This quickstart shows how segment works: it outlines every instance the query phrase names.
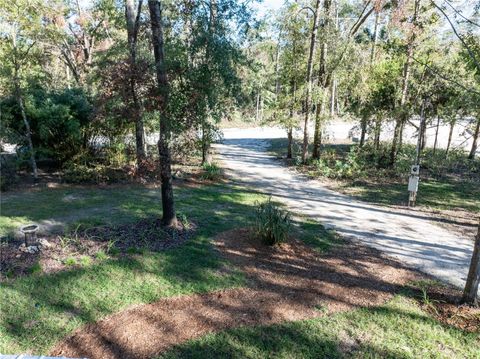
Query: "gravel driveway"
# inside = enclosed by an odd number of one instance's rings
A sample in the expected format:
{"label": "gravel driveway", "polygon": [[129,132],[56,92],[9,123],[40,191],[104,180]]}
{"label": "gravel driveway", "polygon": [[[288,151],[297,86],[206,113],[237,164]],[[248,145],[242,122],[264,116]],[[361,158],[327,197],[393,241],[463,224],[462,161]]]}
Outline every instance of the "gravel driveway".
{"label": "gravel driveway", "polygon": [[284,131],[273,129],[232,129],[224,130],[224,142],[215,146],[218,156],[228,175],[247,185],[270,194],[283,203],[291,210],[307,215],[323,223],[325,227],[334,229],[340,234],[376,248],[414,268],[438,278],[460,288],[464,286],[473,249],[473,241],[450,232],[446,229],[435,224],[428,217],[406,211],[401,213],[391,209],[361,202],[326,188],[320,183],[293,172],[288,169],[278,160],[266,153],[269,138],[284,137]]}

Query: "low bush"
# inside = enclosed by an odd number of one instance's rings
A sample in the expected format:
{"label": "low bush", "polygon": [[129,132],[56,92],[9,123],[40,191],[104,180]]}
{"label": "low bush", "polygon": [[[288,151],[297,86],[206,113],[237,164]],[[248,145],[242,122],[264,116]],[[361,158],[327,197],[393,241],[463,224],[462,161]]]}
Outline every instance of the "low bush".
{"label": "low bush", "polygon": [[221,169],[217,164],[213,163],[204,163],[202,166],[203,171],[202,178],[206,180],[210,180],[213,181],[218,180],[221,176]]}
{"label": "low bush", "polygon": [[[368,142],[361,148],[355,145],[345,148],[340,145],[330,145],[322,150],[320,159],[309,161],[307,169],[313,176],[319,176],[336,179],[377,179],[381,178],[400,179],[406,179],[410,174],[411,166],[415,163],[416,155],[416,145],[405,144],[399,149],[395,163],[392,167],[390,155],[391,143],[383,142],[376,147],[373,143]],[[466,151],[451,148],[447,155],[446,149],[438,149],[434,152],[432,148],[426,148],[421,152],[420,164],[422,177],[438,180],[455,177],[476,181],[480,180],[480,159],[468,159]],[[296,165],[301,165],[299,161]]]}
{"label": "low bush", "polygon": [[359,156],[359,152],[356,147],[352,147],[345,157],[343,158],[337,154],[334,150],[327,150],[323,152],[321,158],[312,162],[314,166],[317,175],[332,178],[346,179],[349,178],[362,177],[365,166],[363,159]]}
{"label": "low bush", "polygon": [[290,214],[286,211],[282,209],[270,199],[263,203],[256,202],[256,214],[254,226],[255,233],[266,245],[274,245],[285,241],[287,240],[291,225]]}
{"label": "low bush", "polygon": [[16,183],[17,177],[16,173],[17,167],[17,160],[16,155],[10,154],[0,154],[0,191],[5,191],[7,190]]}

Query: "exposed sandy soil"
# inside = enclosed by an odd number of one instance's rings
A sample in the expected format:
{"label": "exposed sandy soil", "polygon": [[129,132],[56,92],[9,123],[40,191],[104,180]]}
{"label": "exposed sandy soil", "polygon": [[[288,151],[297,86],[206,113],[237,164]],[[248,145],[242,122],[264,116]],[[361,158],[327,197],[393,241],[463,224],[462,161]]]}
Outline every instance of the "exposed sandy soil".
{"label": "exposed sandy soil", "polygon": [[278,323],[284,321],[311,318],[354,308],[381,305],[408,282],[420,278],[421,275],[384,256],[377,250],[355,244],[342,245],[335,248],[328,254],[322,255],[294,239],[278,247],[268,247],[252,239],[247,229],[224,232],[215,239],[215,245],[223,256],[245,273],[248,279],[248,287],[195,295],[167,298],[148,305],[140,305],[110,316],[98,322],[84,326],[56,346],[50,354],[60,356],[98,358],[150,358],[184,341],[227,328],[251,325]]}

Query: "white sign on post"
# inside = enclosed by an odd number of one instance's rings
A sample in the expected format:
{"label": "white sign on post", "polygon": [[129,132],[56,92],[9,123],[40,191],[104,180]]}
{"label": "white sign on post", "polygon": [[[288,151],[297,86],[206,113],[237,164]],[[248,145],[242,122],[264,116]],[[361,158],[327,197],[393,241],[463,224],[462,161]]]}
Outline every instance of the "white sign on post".
{"label": "white sign on post", "polygon": [[408,190],[410,192],[416,192],[418,191],[419,177],[417,176],[411,176],[409,177]]}

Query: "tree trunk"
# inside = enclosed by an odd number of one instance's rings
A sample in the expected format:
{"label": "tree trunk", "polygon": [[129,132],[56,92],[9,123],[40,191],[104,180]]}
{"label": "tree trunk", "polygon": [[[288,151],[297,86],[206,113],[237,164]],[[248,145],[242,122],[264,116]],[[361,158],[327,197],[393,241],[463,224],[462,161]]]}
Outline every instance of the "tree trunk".
{"label": "tree trunk", "polygon": [[161,190],[162,194],[162,205],[163,213],[162,224],[166,226],[175,226],[177,222],[175,211],[171,170],[171,158],[169,146],[169,142],[171,137],[171,119],[167,109],[168,98],[169,94],[169,85],[165,65],[162,11],[160,0],[148,0],[149,7],[152,37],[152,43],[154,51],[156,74],[158,85],[158,90],[160,97],[159,103],[160,109],[160,132],[158,144],[160,161]]}
{"label": "tree trunk", "polygon": [[331,84],[331,88],[330,107],[330,118],[333,118],[335,114],[335,107],[336,89],[336,80],[334,77],[333,80]]}
{"label": "tree trunk", "polygon": [[264,121],[263,120],[264,104],[264,99],[261,95],[260,100],[260,122]]}
{"label": "tree trunk", "polygon": [[421,108],[420,119],[420,123],[418,129],[418,136],[417,140],[416,153],[415,164],[418,165],[420,164],[421,153],[424,147],[423,143],[424,139],[424,132],[426,120],[425,117],[425,100],[423,100]]}
{"label": "tree trunk", "polygon": [[129,90],[133,106],[132,107],[135,126],[136,154],[137,168],[142,169],[146,157],[145,148],[145,137],[144,126],[142,116],[141,104],[137,95],[136,84],[137,69],[136,58],[137,37],[139,26],[140,14],[143,0],[139,0],[137,12],[135,16],[134,1],[132,0],[125,0],[125,12],[127,28],[127,37],[129,49],[130,63]]}
{"label": "tree trunk", "polygon": [[439,115],[437,113],[437,120],[435,136],[433,150],[433,155],[435,155],[438,141],[438,135],[439,131],[440,119]]}
{"label": "tree trunk", "polygon": [[361,149],[364,145],[366,136],[368,119],[366,115],[365,114],[362,118],[361,123],[361,132],[359,146]]}
{"label": "tree trunk", "polygon": [[[404,65],[402,80],[402,89],[400,102],[400,106],[401,112],[398,119],[397,119],[392,142],[392,146],[390,156],[390,162],[392,167],[396,161],[397,154],[399,147],[399,138],[401,138],[402,132],[402,128],[407,119],[408,115],[405,107],[407,100],[408,91],[409,87],[409,81],[411,66],[412,61],[414,52],[414,44],[416,36],[416,29],[413,29],[412,34],[409,38],[407,46],[407,56],[406,61]],[[412,22],[415,27],[417,22],[417,18],[419,7],[420,0],[415,0],[414,8],[414,12]]]}
{"label": "tree trunk", "polygon": [[[330,21],[330,14],[331,0],[325,0],[323,5],[325,18],[321,25],[320,25],[323,31],[320,52],[320,62],[318,70],[318,84],[324,91],[328,86],[326,64],[327,66],[327,55],[328,51],[327,42],[327,37],[326,30],[327,32]],[[322,131],[322,119],[325,103],[324,97],[320,102],[316,104],[315,115],[315,129],[313,135],[313,145],[312,158],[316,159],[320,158],[320,151]]]}
{"label": "tree trunk", "polygon": [[312,79],[313,60],[315,54],[316,40],[318,28],[318,16],[320,5],[320,0],[316,0],[314,12],[313,25],[311,35],[309,54],[307,65],[306,84],[305,109],[304,132],[303,144],[302,149],[302,162],[306,163],[308,155],[308,124],[310,119],[311,105]]}
{"label": "tree trunk", "polygon": [[[378,28],[380,13],[380,11],[375,11],[375,17],[374,26],[373,39],[371,49],[370,57],[370,61],[369,65],[371,71],[375,60],[377,41],[378,43]],[[361,149],[364,145],[366,136],[367,128],[369,121],[369,115],[363,115],[361,122],[361,132],[359,146]]]}
{"label": "tree trunk", "polygon": [[425,114],[422,122],[421,125],[421,148],[422,152],[425,148],[426,146],[426,133],[427,121],[426,116]]}
{"label": "tree trunk", "polygon": [[405,127],[406,117],[404,121],[402,121],[401,126],[399,131],[398,142],[398,149],[400,150],[402,148],[403,142],[403,136]]}
{"label": "tree trunk", "polygon": [[381,125],[381,119],[380,119],[377,114],[377,117],[375,121],[375,127],[374,144],[375,150],[379,151],[378,150],[380,145]]}
{"label": "tree trunk", "polygon": [[290,159],[292,158],[292,154],[293,140],[293,131],[291,127],[288,130],[287,134],[288,138],[288,139],[287,158]]}
{"label": "tree trunk", "polygon": [[[14,78],[15,96],[17,101],[20,108],[21,115],[25,128],[25,134],[27,141],[29,149],[30,155],[30,159],[32,170],[32,174],[35,182],[39,181],[38,180],[38,171],[35,157],[35,153],[32,140],[32,136],[30,124],[27,118],[25,109],[24,104],[22,92],[20,84],[19,71],[19,63],[15,53],[17,53],[15,50],[14,63]],[[13,45],[16,49],[16,43],[14,38]]]}
{"label": "tree trunk", "polygon": [[317,104],[315,114],[314,142],[312,154],[312,158],[314,159],[318,159],[320,158],[322,127],[322,120],[324,115],[325,107],[324,109],[325,104],[325,100],[323,99]]}
{"label": "tree trunk", "polygon": [[377,41],[378,41],[378,28],[380,11],[375,11],[374,31],[373,36],[373,40],[371,49],[370,60],[370,64],[373,64],[375,58]]}
{"label": "tree trunk", "polygon": [[255,120],[257,124],[259,120],[260,101],[260,94],[261,93],[257,92],[256,101],[256,111]]}
{"label": "tree trunk", "polygon": [[[212,41],[215,35],[216,29],[217,7],[216,0],[211,0],[209,3],[208,35],[206,39],[206,48],[204,60],[204,66],[211,75],[205,85],[207,89],[213,85],[211,80],[213,76],[210,64],[213,44]],[[210,148],[211,135],[210,118],[210,113],[209,98],[206,92],[204,102],[206,104],[205,111],[201,119],[202,141],[202,165],[211,163]]]}
{"label": "tree trunk", "polygon": [[208,164],[212,161],[211,160],[209,154],[209,138],[208,140],[209,135],[208,131],[209,131],[206,125],[205,121],[202,121],[201,127],[202,135],[202,160],[201,165]]}
{"label": "tree trunk", "polygon": [[287,158],[290,159],[293,157],[293,127],[292,123],[294,123],[295,117],[296,93],[297,84],[295,79],[293,79],[291,84],[292,88],[292,98],[290,110],[290,122],[288,126],[288,131],[287,133],[288,139]]}
{"label": "tree trunk", "polygon": [[35,182],[38,181],[38,173],[33,144],[31,134],[31,130],[29,122],[26,116],[23,99],[21,92],[19,87],[17,87],[17,100],[20,108],[21,114],[26,130],[26,135],[29,148],[30,152],[30,160],[32,168],[32,172],[33,176]]}
{"label": "tree trunk", "polygon": [[273,115],[274,120],[278,119],[277,118],[278,99],[280,91],[279,70],[279,66],[280,48],[281,32],[279,32],[278,42],[277,42],[275,58],[275,101],[276,103]]}
{"label": "tree trunk", "polygon": [[450,150],[451,142],[453,134],[454,127],[456,122],[455,120],[452,120],[450,124],[449,136],[448,137],[447,146],[445,155],[448,156],[449,150]]}
{"label": "tree trunk", "polygon": [[466,303],[472,305],[478,306],[478,299],[477,295],[479,287],[480,279],[480,219],[478,229],[475,241],[474,246],[471,262],[467,279],[462,298],[462,303]]}
{"label": "tree trunk", "polygon": [[480,116],[477,120],[476,126],[475,129],[473,136],[473,141],[470,153],[469,154],[468,159],[473,160],[475,157],[475,155],[478,145],[477,143],[478,141],[480,130]]}
{"label": "tree trunk", "polygon": [[[326,71],[327,50],[328,52],[325,29],[328,30],[329,18],[331,4],[331,0],[325,0],[324,5],[324,10],[325,18],[321,26],[323,30],[321,46],[320,51],[320,61],[319,66],[318,81],[319,85],[324,91],[328,87],[328,83]],[[315,122],[314,137],[314,141],[312,154],[312,158],[317,159],[320,157],[320,152],[322,117],[324,105],[325,100],[323,99],[318,103],[316,105]]]}

